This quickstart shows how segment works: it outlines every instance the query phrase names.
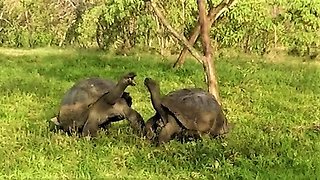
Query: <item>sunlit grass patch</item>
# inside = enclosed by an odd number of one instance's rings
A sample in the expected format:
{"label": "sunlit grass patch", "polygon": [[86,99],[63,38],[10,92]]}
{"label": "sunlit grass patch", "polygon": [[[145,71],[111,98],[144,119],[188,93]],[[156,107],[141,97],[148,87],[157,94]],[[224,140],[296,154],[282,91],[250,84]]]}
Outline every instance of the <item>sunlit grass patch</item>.
{"label": "sunlit grass patch", "polygon": [[259,179],[313,179],[320,175],[320,137],[319,133],[320,115],[320,68],[311,63],[292,63],[287,59],[274,63],[260,57],[242,56],[222,56],[215,61],[219,78],[220,91],[224,110],[229,121],[236,125],[225,139],[210,139],[206,137],[200,141],[194,141],[182,144],[174,140],[161,147],[155,147],[146,140],[134,134],[127,121],[113,123],[107,131],[99,131],[99,138],[93,141],[73,136],[68,136],[63,133],[53,133],[48,130],[48,120],[57,113],[63,93],[80,79],[92,76],[98,76],[116,80],[124,73],[131,71],[137,72],[137,86],[126,88],[133,98],[133,106],[146,120],[154,114],[149,94],[143,83],[144,77],[151,77],[159,81],[162,94],[185,87],[197,87],[206,88],[201,65],[189,60],[182,69],[171,69],[172,61],[153,55],[137,55],[124,57],[107,55],[102,52],[80,52],[76,50],[57,50],[53,49],[29,50],[19,50],[1,49],[0,90],[0,179],[10,178],[17,179],[27,178],[46,179],[79,179],[98,178],[111,179],[115,178],[140,179]]}

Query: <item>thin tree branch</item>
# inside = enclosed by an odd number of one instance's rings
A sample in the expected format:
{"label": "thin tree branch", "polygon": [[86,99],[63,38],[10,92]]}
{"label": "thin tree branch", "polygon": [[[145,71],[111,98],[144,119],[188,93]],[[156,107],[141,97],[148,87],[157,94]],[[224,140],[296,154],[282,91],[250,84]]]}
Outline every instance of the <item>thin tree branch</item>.
{"label": "thin tree branch", "polygon": [[[209,19],[209,27],[211,27],[214,22],[221,16],[221,14],[236,4],[237,0],[223,0],[220,4],[215,7],[210,8],[207,18]],[[190,37],[188,41],[192,47],[197,40],[200,33],[200,25],[198,22],[197,24],[193,30]],[[179,56],[177,60],[174,65],[174,67],[178,67],[177,66],[182,64],[185,58],[188,48],[184,46],[184,47]]]}
{"label": "thin tree branch", "polygon": [[155,13],[158,17],[159,19],[162,23],[173,35],[176,38],[181,42],[182,42],[185,47],[187,47],[187,48],[194,57],[202,64],[203,64],[203,62],[201,56],[195,48],[193,48],[193,47],[184,36],[180,34],[171,26],[163,15],[162,13],[155,2],[151,0],[149,2],[151,5]]}
{"label": "thin tree branch", "polygon": [[217,19],[219,18],[221,14],[222,14],[233,6],[237,3],[237,0],[223,0],[219,5],[214,8],[212,8],[209,12],[208,18],[209,18],[211,24]]}

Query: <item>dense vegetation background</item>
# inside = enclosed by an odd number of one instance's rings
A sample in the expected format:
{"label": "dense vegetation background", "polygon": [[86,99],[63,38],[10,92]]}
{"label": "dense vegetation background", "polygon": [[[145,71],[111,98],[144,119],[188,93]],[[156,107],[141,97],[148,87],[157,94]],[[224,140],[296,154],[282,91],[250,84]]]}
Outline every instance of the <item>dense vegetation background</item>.
{"label": "dense vegetation background", "polygon": [[[0,46],[13,47],[71,46],[76,47],[97,47],[103,49],[122,50],[129,50],[135,48],[146,50],[153,50],[163,53],[176,53],[180,48],[175,39],[173,39],[153,14],[151,8],[142,0],[92,0],[88,1],[72,0],[1,0],[0,5]],[[236,47],[246,52],[266,53],[275,48],[284,49],[296,55],[311,55],[320,42],[320,0],[240,0],[229,12],[224,14],[215,24],[211,31],[215,48]],[[165,10],[166,16],[174,27],[182,33],[189,34],[197,20],[197,5],[195,0],[166,0],[157,3]],[[211,4],[218,4],[219,0],[211,0]]]}

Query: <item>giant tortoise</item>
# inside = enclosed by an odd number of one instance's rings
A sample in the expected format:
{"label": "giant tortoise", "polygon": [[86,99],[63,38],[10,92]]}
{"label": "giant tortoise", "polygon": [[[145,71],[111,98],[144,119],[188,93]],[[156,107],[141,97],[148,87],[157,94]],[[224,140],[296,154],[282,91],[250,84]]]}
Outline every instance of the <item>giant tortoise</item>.
{"label": "giant tortoise", "polygon": [[[167,142],[175,135],[179,136],[182,134],[187,134],[197,136],[199,137],[204,134],[210,134],[213,138],[228,132],[228,125],[227,120],[214,96],[200,88],[181,89],[176,91],[173,91],[164,96],[160,96],[160,88],[157,82],[150,78],[146,78],[144,82],[150,93],[152,105],[157,113],[147,121],[146,126],[147,138],[155,140],[158,145]],[[160,131],[158,135],[157,135],[156,131]]]}
{"label": "giant tortoise", "polygon": [[85,136],[90,136],[95,137],[97,134],[97,130],[101,127],[105,127],[112,122],[127,119],[135,130],[141,135],[145,133],[145,124],[143,119],[138,112],[131,108],[132,103],[132,99],[128,93],[123,91],[130,85],[135,86],[134,79],[137,74],[131,72],[121,77],[117,84],[116,84],[111,80],[95,77],[82,80],[76,83],[67,91],[62,99],[58,116],[51,119],[51,120],[58,128],[69,133],[79,133]]}

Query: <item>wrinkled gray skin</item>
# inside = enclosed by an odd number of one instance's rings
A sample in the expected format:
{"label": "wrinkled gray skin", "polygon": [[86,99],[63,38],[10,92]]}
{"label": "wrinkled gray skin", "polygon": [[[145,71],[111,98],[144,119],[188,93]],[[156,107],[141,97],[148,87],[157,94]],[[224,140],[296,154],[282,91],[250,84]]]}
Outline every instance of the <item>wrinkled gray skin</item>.
{"label": "wrinkled gray skin", "polygon": [[228,125],[227,120],[214,96],[203,90],[198,88],[182,89],[171,92],[165,96],[161,97],[159,84],[150,78],[146,78],[144,82],[150,93],[152,104],[157,113],[147,121],[146,126],[147,138],[156,141],[157,145],[167,142],[175,136],[177,137],[186,136],[191,136],[197,138],[204,134],[208,134],[214,137],[228,133]]}
{"label": "wrinkled gray skin", "polygon": [[99,78],[90,78],[80,81],[74,85],[71,89],[67,91],[62,100],[58,116],[51,119],[51,120],[58,128],[69,133],[79,133],[85,136],[95,137],[97,134],[97,130],[101,127],[107,127],[112,122],[127,119],[135,130],[141,135],[145,135],[145,124],[143,119],[138,112],[131,108],[132,103],[132,99],[127,92],[124,91],[128,85],[135,85],[134,81],[135,73],[129,73],[120,78],[120,79],[116,85],[113,81]]}

